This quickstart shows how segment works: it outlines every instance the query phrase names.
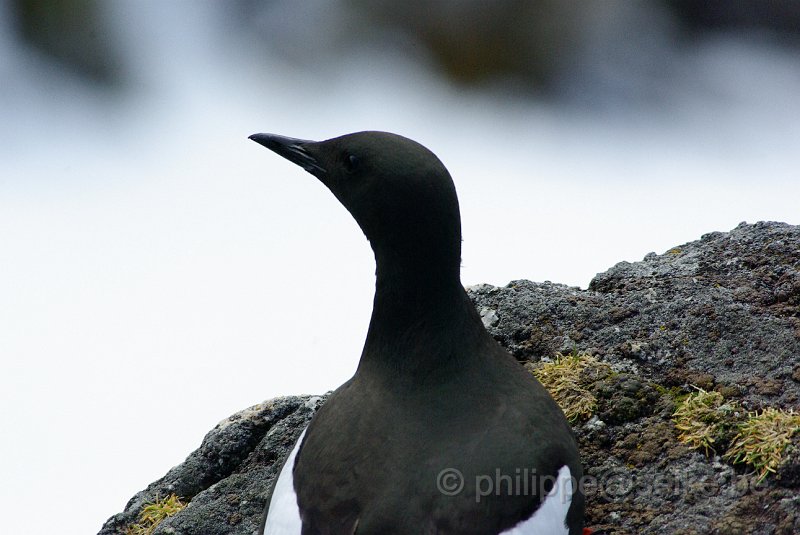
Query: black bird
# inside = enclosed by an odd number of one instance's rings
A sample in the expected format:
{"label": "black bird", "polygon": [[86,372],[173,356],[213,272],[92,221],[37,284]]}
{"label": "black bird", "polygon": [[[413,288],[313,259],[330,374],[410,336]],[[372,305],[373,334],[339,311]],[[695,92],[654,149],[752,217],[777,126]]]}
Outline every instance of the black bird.
{"label": "black bird", "polygon": [[356,374],[333,393],[298,440],[274,486],[261,530],[268,535],[415,535],[582,534],[584,499],[577,483],[583,475],[576,442],[563,413],[542,385],[488,334],[460,282],[461,226],[456,190],[447,169],[431,151],[407,138],[384,132],[358,132],[320,142],[257,133],[249,138],[304,168],[321,181],[352,214],[369,241],[376,259],[376,291],[368,333]]}

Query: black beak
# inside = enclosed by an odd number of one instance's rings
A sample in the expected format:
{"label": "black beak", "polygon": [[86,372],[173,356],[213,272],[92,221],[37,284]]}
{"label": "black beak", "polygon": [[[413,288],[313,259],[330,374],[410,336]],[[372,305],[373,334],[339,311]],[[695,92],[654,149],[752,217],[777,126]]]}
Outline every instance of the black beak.
{"label": "black beak", "polygon": [[290,161],[302,167],[308,172],[316,176],[327,173],[326,169],[322,167],[315,157],[311,155],[307,149],[311,145],[315,145],[313,141],[292,138],[271,134],[260,133],[249,136],[250,139],[264,146]]}

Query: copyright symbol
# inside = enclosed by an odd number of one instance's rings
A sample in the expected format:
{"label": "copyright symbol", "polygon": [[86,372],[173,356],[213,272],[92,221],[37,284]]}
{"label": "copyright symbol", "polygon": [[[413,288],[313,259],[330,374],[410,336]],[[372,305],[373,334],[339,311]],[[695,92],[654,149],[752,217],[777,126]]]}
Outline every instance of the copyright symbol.
{"label": "copyright symbol", "polygon": [[436,479],[437,488],[440,493],[447,496],[454,496],[460,493],[464,486],[463,474],[459,470],[452,468],[446,468],[439,472]]}
{"label": "copyright symbol", "polygon": [[612,468],[601,474],[599,479],[600,487],[600,493],[605,497],[611,499],[620,499],[626,496],[632,491],[634,484],[634,477],[630,472],[620,467],[616,468]]}

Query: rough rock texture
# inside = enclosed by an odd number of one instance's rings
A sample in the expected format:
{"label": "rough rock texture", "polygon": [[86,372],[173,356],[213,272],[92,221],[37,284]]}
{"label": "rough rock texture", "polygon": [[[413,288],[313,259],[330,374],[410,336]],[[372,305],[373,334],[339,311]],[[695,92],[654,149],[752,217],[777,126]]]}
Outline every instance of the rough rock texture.
{"label": "rough rock texture", "polygon": [[171,469],[165,476],[134,496],[127,504],[124,511],[111,517],[99,532],[103,535],[124,534],[128,526],[135,522],[143,505],[173,494],[190,500],[188,507],[175,516],[165,519],[157,528],[153,534],[195,534],[200,535],[251,534],[257,530],[264,510],[267,493],[300,433],[307,425],[315,411],[325,401],[323,396],[277,398],[238,412],[220,423],[206,435],[199,449],[190,454],[183,463]]}
{"label": "rough rock texture", "polygon": [[[535,362],[559,352],[587,352],[610,364],[616,373],[592,386],[598,401],[597,413],[589,421],[575,425],[586,469],[587,523],[598,533],[673,533],[677,534],[800,533],[800,437],[796,436],[777,474],[760,485],[746,468],[733,467],[716,455],[707,456],[680,444],[670,418],[676,402],[670,392],[688,392],[693,386],[717,390],[750,411],[768,406],[797,409],[800,398],[800,227],[777,223],[742,224],[729,233],[713,233],[659,255],[649,253],[642,262],[619,264],[594,278],[587,291],[558,284],[515,281],[502,288],[483,285],[468,290],[492,335],[521,361]],[[218,425],[187,460],[131,499],[124,511],[107,520],[100,535],[122,534],[147,501],[173,493],[191,500],[188,507],[156,528],[155,534],[252,534],[257,528],[268,490],[297,436],[325,398],[291,397],[272,400],[238,413]]]}
{"label": "rough rock texture", "polygon": [[641,263],[622,262],[592,279],[588,291],[557,284],[514,281],[504,288],[481,286],[471,289],[473,297],[491,333],[520,360],[537,360],[557,352],[588,351],[604,360],[669,385],[689,383],[708,388],[718,383],[736,389],[747,407],[763,404],[796,405],[800,399],[800,384],[797,380],[800,352],[800,227],[774,223],[760,223],[753,225],[742,224],[729,233],[711,233],[694,242],[673,248],[660,256],[650,252]]}

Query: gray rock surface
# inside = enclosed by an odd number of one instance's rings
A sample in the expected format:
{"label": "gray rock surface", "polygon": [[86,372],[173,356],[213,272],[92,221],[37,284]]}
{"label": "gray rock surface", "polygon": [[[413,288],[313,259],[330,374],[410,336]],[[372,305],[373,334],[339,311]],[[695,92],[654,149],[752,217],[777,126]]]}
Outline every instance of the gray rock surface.
{"label": "gray rock surface", "polygon": [[746,406],[755,407],[765,403],[795,406],[800,398],[800,383],[791,377],[800,370],[800,227],[776,223],[758,223],[754,225],[742,224],[730,232],[705,234],[700,240],[675,247],[660,255],[650,253],[639,263],[622,262],[593,278],[587,291],[558,284],[515,281],[502,288],[483,286],[471,288],[471,295],[486,318],[493,310],[497,320],[486,328],[521,361],[551,356],[556,352],[586,351],[623,368],[670,385],[696,382],[700,386],[718,383],[739,389]]}
{"label": "gray rock surface", "polygon": [[[749,411],[768,406],[797,409],[800,398],[800,227],[777,223],[742,224],[728,233],[716,232],[635,263],[622,262],[594,278],[587,291],[558,284],[515,281],[502,288],[484,285],[468,289],[490,333],[523,363],[552,358],[556,352],[588,352],[612,366],[616,374],[592,386],[599,403],[595,417],[575,426],[586,468],[587,522],[597,533],[800,533],[800,435],[795,437],[777,474],[758,486],[748,470],[730,465],[714,454],[707,456],[680,444],[670,418],[676,403],[666,390],[689,392],[693,386],[717,390]],[[293,443],[325,397],[289,397],[275,399],[237,413],[215,427],[186,461],[133,497],[122,512],[107,520],[99,535],[123,534],[146,502],[174,493],[191,501],[186,509],[159,525],[154,534],[210,535],[249,535],[256,531],[269,489]]]}
{"label": "gray rock surface", "polygon": [[135,522],[144,505],[173,494],[191,500],[187,508],[159,524],[153,534],[194,534],[199,535],[254,534],[260,523],[268,491],[301,431],[305,428],[315,411],[324,401],[324,396],[293,396],[273,399],[236,413],[220,423],[206,435],[200,447],[188,456],[184,462],[173,468],[163,477],[135,495],[127,504],[124,511],[110,518],[100,531],[100,535],[125,534],[128,526]]}

